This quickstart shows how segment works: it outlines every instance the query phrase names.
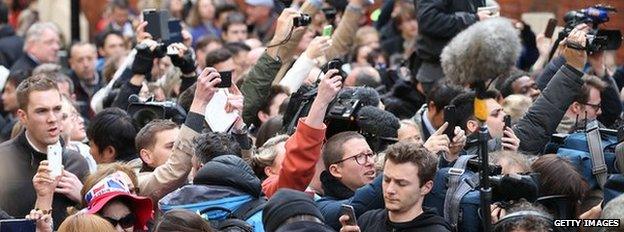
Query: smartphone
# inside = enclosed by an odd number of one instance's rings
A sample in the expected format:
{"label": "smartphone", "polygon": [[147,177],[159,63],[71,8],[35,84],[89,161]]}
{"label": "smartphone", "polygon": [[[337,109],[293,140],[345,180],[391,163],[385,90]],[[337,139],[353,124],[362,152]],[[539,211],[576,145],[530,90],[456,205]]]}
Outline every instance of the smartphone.
{"label": "smartphone", "polygon": [[231,87],[232,83],[232,71],[223,71],[218,73],[220,74],[221,82],[215,86],[218,88],[227,88]]}
{"label": "smartphone", "polygon": [[458,123],[456,117],[456,107],[453,105],[447,105],[444,109],[444,121],[448,123],[448,127],[447,128],[444,132],[448,137],[451,141],[453,139],[455,135],[454,130]]}
{"label": "smartphone", "polygon": [[331,37],[331,36],[333,32],[333,26],[331,25],[328,25],[324,26],[322,33],[322,36],[327,36]]}
{"label": "smartphone", "polygon": [[168,22],[169,16],[168,11],[161,11],[153,9],[148,9],[143,11],[143,20],[149,22],[145,29],[156,41],[167,41],[170,39]]}
{"label": "smartphone", "polygon": [[176,19],[174,20],[169,20],[168,23],[169,34],[170,38],[169,39],[166,43],[168,45],[174,43],[181,43],[183,42],[182,31],[182,27],[180,22],[181,21]]}
{"label": "smartphone", "polygon": [[348,215],[349,217],[349,219],[347,223],[349,225],[353,225],[353,226],[357,225],[357,222],[355,214],[354,209],[351,205],[342,204],[341,207],[341,215]]}
{"label": "smartphone", "polygon": [[48,145],[47,155],[48,163],[48,164],[51,169],[51,176],[54,177],[60,176],[62,173],[62,148],[60,144],[61,143],[59,143],[52,145]]}
{"label": "smartphone", "polygon": [[557,19],[553,18],[550,18],[548,22],[545,30],[544,35],[546,38],[552,38],[553,32],[554,34],[555,27],[556,27],[558,22]]}
{"label": "smartphone", "polygon": [[511,128],[511,116],[509,115],[505,115],[503,121],[504,119],[505,129],[508,127]]}
{"label": "smartphone", "polygon": [[5,232],[35,232],[36,230],[36,222],[35,220],[23,219],[7,219],[5,220],[0,220],[0,231]]}

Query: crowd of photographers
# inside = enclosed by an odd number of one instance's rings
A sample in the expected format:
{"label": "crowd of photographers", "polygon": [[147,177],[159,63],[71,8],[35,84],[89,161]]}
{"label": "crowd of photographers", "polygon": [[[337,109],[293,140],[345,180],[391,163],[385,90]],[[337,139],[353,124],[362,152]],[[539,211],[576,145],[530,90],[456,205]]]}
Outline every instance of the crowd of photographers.
{"label": "crowd of photographers", "polygon": [[[29,19],[39,10],[20,1],[0,4],[0,74],[3,84],[0,132],[0,228],[43,231],[323,231],[575,231],[579,228],[555,227],[555,219],[624,219],[624,177],[617,171],[624,166],[622,125],[624,69],[615,65],[613,49],[619,48],[621,36],[602,36],[601,24],[607,21],[612,8],[597,6],[567,14],[561,34],[539,33],[522,21],[499,17],[500,7],[495,1],[388,0],[375,4],[367,0],[329,1],[203,0],[140,1],[138,10],[124,0],[110,0],[100,22],[94,43],[79,41],[63,46],[63,35],[54,23]],[[624,231],[622,222],[608,231]],[[51,158],[58,146],[61,159]],[[67,50],[67,60],[60,59],[62,50]]]}

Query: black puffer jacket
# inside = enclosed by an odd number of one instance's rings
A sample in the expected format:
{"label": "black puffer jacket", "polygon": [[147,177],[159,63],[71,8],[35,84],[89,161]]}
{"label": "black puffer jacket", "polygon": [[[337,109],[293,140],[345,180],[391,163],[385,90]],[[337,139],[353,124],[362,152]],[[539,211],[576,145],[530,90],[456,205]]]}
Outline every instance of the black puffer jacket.
{"label": "black puffer jacket", "polygon": [[417,91],[413,86],[412,82],[399,79],[390,92],[383,96],[382,100],[385,106],[385,110],[390,112],[400,119],[412,118],[416,112],[426,101],[425,96]]}
{"label": "black puffer jacket", "polygon": [[204,165],[198,172],[193,181],[194,184],[205,185],[215,185],[231,187],[245,192],[255,197],[260,197],[262,192],[261,189],[261,183],[260,178],[256,177],[252,169],[244,160],[237,156],[231,155],[223,155],[215,158]]}
{"label": "black puffer jacket", "polygon": [[419,57],[424,60],[431,62],[437,62],[443,48],[453,37],[466,28],[478,21],[477,13],[477,8],[484,5],[485,0],[414,0],[417,11],[417,17],[419,25],[419,37],[416,44]]}

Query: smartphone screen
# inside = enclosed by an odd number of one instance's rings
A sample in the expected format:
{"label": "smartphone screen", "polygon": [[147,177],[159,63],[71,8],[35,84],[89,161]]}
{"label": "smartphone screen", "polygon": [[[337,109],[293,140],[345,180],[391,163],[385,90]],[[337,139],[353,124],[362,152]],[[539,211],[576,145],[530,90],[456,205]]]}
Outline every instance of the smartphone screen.
{"label": "smartphone screen", "polygon": [[447,128],[444,132],[448,137],[451,141],[453,139],[455,135],[454,130],[458,123],[455,116],[456,110],[455,106],[453,105],[449,105],[444,108],[444,121],[448,123],[448,127]]}
{"label": "smartphone screen", "polygon": [[331,25],[328,25],[324,26],[322,33],[322,36],[330,36],[330,38],[333,32],[333,26]]}
{"label": "smartphone screen", "polygon": [[178,43],[182,43],[183,41],[182,32],[182,27],[180,21],[181,20],[170,20],[169,22],[168,20],[168,24],[170,39],[165,43],[167,44]]}
{"label": "smartphone screen", "polygon": [[49,166],[51,169],[51,176],[53,177],[60,176],[62,173],[62,148],[60,144],[61,143],[59,143],[52,145],[48,145],[47,155]]}
{"label": "smartphone screen", "polygon": [[232,84],[232,71],[221,71],[223,72],[219,72],[221,80],[221,82],[215,86],[218,88],[229,88]]}
{"label": "smartphone screen", "polygon": [[341,215],[348,215],[349,217],[349,221],[346,223],[349,225],[357,225],[357,222],[354,210],[352,206],[350,205],[342,204],[341,207]]}
{"label": "smartphone screen", "polygon": [[506,115],[505,117],[504,115],[505,130],[507,127],[511,128],[511,117],[510,115]]}

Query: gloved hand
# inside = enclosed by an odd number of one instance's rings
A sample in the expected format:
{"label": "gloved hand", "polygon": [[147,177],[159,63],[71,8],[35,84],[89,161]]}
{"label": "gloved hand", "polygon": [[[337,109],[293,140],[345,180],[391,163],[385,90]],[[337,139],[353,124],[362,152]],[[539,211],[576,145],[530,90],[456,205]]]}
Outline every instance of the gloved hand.
{"label": "gloved hand", "polygon": [[192,73],[196,70],[196,66],[194,57],[191,51],[187,47],[180,43],[175,43],[170,45],[169,44],[170,49],[177,50],[177,54],[168,53],[168,55],[171,59],[172,63],[181,70],[183,74],[187,74]]}
{"label": "gloved hand", "polygon": [[132,66],[132,73],[136,75],[146,75],[151,72],[154,57],[150,48],[146,43],[140,43],[142,44],[138,44],[135,48],[137,51]]}

